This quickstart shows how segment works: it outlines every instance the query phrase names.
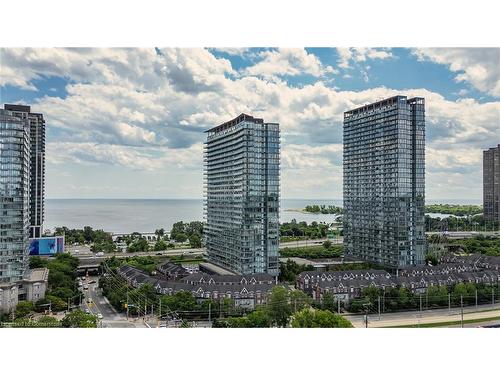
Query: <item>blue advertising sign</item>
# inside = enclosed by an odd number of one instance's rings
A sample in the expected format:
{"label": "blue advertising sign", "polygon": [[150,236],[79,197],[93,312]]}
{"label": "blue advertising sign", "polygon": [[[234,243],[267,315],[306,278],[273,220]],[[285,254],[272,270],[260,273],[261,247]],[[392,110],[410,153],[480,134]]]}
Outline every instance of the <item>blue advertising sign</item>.
{"label": "blue advertising sign", "polygon": [[48,237],[34,238],[30,240],[29,255],[54,255],[60,253],[64,251],[64,237]]}

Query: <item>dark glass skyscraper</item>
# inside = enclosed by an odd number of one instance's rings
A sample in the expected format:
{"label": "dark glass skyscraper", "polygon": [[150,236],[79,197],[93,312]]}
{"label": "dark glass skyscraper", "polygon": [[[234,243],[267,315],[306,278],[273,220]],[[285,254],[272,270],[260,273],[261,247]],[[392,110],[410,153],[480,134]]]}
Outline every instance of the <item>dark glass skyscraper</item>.
{"label": "dark glass skyscraper", "polygon": [[500,221],[500,144],[496,147],[483,151],[483,199],[484,217],[487,221],[496,223]]}
{"label": "dark glass skyscraper", "polygon": [[16,282],[21,280],[27,266],[29,242],[29,206],[30,130],[29,121],[15,116],[11,112],[0,109],[0,284]]}
{"label": "dark glass skyscraper", "polygon": [[242,114],[236,118],[207,131],[207,140],[205,144],[205,209],[206,225],[204,229],[205,235],[205,243],[209,260],[214,263],[238,274],[263,273],[278,275],[279,271],[278,253],[279,241],[280,155],[280,138],[279,125],[275,123],[266,123],[261,119]]}
{"label": "dark glass skyscraper", "polygon": [[30,106],[5,104],[4,108],[9,111],[15,116],[19,117],[28,121],[30,125],[30,227],[30,237],[39,237],[43,234],[45,179],[45,122],[42,114],[31,112]]}
{"label": "dark glass skyscraper", "polygon": [[361,107],[344,113],[343,154],[344,182],[344,247],[346,256],[357,258],[394,267],[422,264],[425,260],[424,206],[425,202],[425,102],[423,98],[408,99],[404,96],[396,96],[391,98]]}

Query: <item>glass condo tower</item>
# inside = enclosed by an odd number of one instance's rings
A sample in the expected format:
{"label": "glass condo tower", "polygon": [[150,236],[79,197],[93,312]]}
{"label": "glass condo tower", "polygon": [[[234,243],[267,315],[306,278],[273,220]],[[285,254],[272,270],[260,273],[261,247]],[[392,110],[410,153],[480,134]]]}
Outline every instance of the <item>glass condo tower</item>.
{"label": "glass condo tower", "polygon": [[30,125],[28,121],[15,116],[12,112],[0,109],[0,247],[0,284],[15,282],[21,280],[27,267],[29,243],[30,215],[30,202],[29,198],[30,180]]}
{"label": "glass condo tower", "polygon": [[280,132],[278,123],[266,123],[261,119],[242,114],[232,120],[208,130],[204,153],[205,177],[205,213],[206,225],[204,229],[204,238],[209,260],[213,263],[238,274],[265,273],[277,276],[279,272],[278,250],[279,246],[280,154]]}
{"label": "glass condo tower", "polygon": [[397,96],[361,107],[344,113],[343,152],[344,242],[345,256],[381,264],[395,268],[425,263],[425,226],[424,215],[425,193],[425,102],[423,98],[408,99],[404,96]]}

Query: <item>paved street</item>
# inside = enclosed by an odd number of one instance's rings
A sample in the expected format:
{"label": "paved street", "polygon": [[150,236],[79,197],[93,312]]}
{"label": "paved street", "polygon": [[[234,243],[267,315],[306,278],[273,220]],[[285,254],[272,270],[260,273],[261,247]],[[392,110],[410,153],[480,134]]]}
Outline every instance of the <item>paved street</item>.
{"label": "paved street", "polygon": [[[420,311],[412,311],[391,313],[381,314],[380,319],[377,313],[368,315],[369,327],[387,327],[405,325],[415,325],[431,323],[450,322],[455,322],[460,323],[461,319],[461,308],[453,308],[450,310],[446,309],[425,310],[420,313]],[[493,305],[491,304],[479,306],[476,310],[475,306],[464,307],[464,320],[480,319],[487,318],[492,318],[492,322],[496,320],[500,320],[500,302]],[[345,315],[353,324],[357,328],[365,327],[364,315]],[[470,326],[478,326],[490,324],[483,322]]]}
{"label": "paved street", "polygon": [[[91,313],[95,315],[102,314],[103,317],[99,326],[105,328],[130,328],[139,327],[144,328],[146,327],[142,321],[143,320],[135,321],[131,319],[127,321],[125,314],[119,313],[110,305],[98,287],[98,277],[87,277],[85,281],[83,281],[84,285],[88,285],[88,290],[83,290],[85,298],[82,304],[84,309],[89,309]],[[88,284],[89,281],[94,281],[96,283]],[[92,301],[89,303],[89,299]]]}

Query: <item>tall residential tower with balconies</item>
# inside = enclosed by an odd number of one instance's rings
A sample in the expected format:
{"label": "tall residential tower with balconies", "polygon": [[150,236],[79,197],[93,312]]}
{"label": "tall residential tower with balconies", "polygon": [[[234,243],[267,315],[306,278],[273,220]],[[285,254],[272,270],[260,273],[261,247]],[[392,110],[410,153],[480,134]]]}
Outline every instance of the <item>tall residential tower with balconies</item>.
{"label": "tall residential tower with balconies", "polygon": [[30,125],[27,120],[15,116],[12,112],[0,109],[0,285],[5,284],[10,285],[21,280],[28,266],[29,234],[30,223],[29,219],[30,207],[29,193],[30,163]]}
{"label": "tall residential tower with balconies", "polygon": [[15,116],[19,117],[28,121],[30,125],[30,237],[36,238],[41,237],[43,233],[45,186],[45,123],[43,114],[31,112],[30,106],[21,105],[5,104],[4,109],[9,111]]}
{"label": "tall residential tower with balconies", "polygon": [[493,224],[493,229],[500,220],[500,145],[483,151],[483,199],[484,217],[486,221]]}
{"label": "tall residential tower with balconies", "polygon": [[348,256],[394,267],[422,264],[425,260],[425,221],[424,216],[425,194],[425,102],[423,98],[408,99],[404,96],[396,96],[349,111],[344,113],[344,126],[343,139],[344,147],[343,160],[344,176],[343,180],[344,218],[344,252]]}
{"label": "tall residential tower with balconies", "polygon": [[280,138],[279,125],[275,123],[266,123],[261,119],[242,114],[234,119],[208,130],[204,156],[205,168],[205,244],[209,260],[213,263],[238,274],[265,273],[277,276],[279,272],[278,250],[279,246],[280,155]]}

